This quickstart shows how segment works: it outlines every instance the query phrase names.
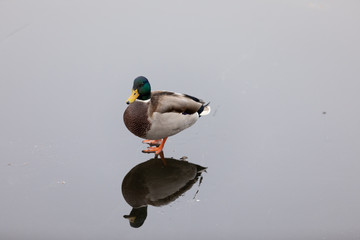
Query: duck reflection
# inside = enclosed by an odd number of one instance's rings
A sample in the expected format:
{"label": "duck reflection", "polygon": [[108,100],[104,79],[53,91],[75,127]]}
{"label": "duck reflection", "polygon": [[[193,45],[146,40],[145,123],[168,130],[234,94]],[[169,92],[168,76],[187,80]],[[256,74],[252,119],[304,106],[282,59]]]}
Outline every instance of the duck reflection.
{"label": "duck reflection", "polygon": [[142,226],[147,216],[147,205],[157,206],[161,206],[169,204],[190,189],[197,181],[206,168],[186,161],[169,158],[165,158],[166,162],[166,167],[160,159],[151,159],[136,166],[130,170],[124,178],[122,184],[122,193],[124,198],[129,205],[133,207],[129,215],[125,215],[123,216],[129,220],[131,226],[137,228]]}

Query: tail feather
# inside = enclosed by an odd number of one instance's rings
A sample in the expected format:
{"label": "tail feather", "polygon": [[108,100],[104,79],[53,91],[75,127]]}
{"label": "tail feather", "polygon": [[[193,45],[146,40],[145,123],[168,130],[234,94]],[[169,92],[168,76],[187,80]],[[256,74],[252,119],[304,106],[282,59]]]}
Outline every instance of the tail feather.
{"label": "tail feather", "polygon": [[210,102],[206,104],[201,106],[201,107],[198,111],[198,113],[200,117],[203,116],[208,115],[211,111],[210,105],[209,107]]}

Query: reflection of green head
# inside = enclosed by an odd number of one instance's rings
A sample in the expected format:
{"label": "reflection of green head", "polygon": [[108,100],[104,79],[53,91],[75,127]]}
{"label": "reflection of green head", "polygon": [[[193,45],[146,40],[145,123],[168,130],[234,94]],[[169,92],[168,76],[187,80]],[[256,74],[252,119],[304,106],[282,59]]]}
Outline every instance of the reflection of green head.
{"label": "reflection of green head", "polygon": [[124,215],[123,217],[129,220],[130,224],[132,227],[137,228],[141,227],[146,219],[147,215],[147,206],[142,207],[138,208],[133,208],[129,215]]}

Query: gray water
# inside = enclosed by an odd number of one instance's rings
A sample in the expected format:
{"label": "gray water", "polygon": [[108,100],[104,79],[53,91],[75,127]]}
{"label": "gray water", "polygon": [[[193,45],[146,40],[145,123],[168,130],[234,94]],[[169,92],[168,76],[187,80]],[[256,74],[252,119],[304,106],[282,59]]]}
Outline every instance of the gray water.
{"label": "gray water", "polygon": [[[359,80],[360,4],[356,1],[156,1],[0,1],[0,192],[0,239],[235,239],[360,239],[360,135]],[[146,146],[124,126],[122,118],[131,89],[133,79],[140,75],[147,76],[154,90],[170,90],[189,94],[211,102],[212,113],[202,118],[192,127],[168,139],[164,151],[166,157],[178,159],[186,155],[188,161],[208,168],[201,185],[196,184],[182,196],[164,207],[148,206],[148,216],[143,226],[134,230],[123,216],[132,210],[122,197],[121,186],[124,176],[136,165],[154,157],[141,152]]]}

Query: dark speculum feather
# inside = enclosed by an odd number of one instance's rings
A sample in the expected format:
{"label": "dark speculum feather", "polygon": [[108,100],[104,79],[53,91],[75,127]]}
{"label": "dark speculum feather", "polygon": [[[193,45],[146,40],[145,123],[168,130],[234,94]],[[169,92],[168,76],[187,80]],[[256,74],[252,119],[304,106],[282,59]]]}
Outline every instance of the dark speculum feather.
{"label": "dark speculum feather", "polygon": [[197,102],[201,102],[200,99],[197,98],[186,94],[183,95]]}
{"label": "dark speculum feather", "polygon": [[199,115],[203,112],[204,108],[204,105],[202,105],[198,111],[197,111]]}

